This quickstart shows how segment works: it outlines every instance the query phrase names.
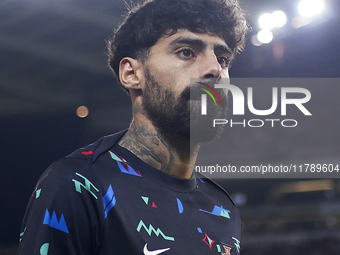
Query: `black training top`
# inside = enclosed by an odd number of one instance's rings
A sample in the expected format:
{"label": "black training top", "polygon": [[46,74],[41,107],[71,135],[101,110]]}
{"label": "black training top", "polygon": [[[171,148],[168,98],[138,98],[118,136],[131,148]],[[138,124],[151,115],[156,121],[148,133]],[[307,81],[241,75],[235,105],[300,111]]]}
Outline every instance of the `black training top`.
{"label": "black training top", "polygon": [[229,254],[239,255],[240,247],[241,223],[239,213],[229,196],[224,190],[210,180],[201,178],[181,179],[173,177],[146,164],[129,151],[121,147],[117,143],[125,131],[103,138],[92,144],[76,151],[69,156],[54,163],[45,171],[39,180],[30,200],[22,225],[18,254],[65,255],[69,254],[86,255],[131,255],[141,254],[148,255]]}

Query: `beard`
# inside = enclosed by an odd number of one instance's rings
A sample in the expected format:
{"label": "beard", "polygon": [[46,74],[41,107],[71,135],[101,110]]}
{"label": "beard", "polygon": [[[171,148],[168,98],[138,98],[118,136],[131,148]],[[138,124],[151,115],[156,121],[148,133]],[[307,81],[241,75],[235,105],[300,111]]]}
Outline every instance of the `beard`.
{"label": "beard", "polygon": [[190,146],[210,142],[215,140],[220,136],[224,129],[224,125],[218,125],[213,128],[213,119],[225,119],[227,112],[227,95],[221,88],[218,91],[224,106],[216,105],[210,97],[207,101],[207,107],[208,111],[207,115],[201,115],[201,97],[202,91],[197,87],[205,87],[197,83],[188,85],[177,98],[175,94],[171,89],[168,89],[161,85],[146,67],[145,73],[146,82],[145,89],[143,96],[143,106],[153,124],[160,133],[170,142],[176,142],[176,146],[184,143],[182,142],[190,143]]}

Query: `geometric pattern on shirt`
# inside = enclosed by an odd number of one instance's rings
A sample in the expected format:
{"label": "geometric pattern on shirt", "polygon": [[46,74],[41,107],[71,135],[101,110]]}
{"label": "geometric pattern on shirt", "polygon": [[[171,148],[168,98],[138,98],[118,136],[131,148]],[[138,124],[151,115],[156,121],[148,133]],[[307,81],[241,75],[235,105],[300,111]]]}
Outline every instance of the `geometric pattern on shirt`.
{"label": "geometric pattern on shirt", "polygon": [[142,177],[139,171],[134,170],[134,169],[127,164],[125,159],[110,151],[109,152],[109,153],[112,159],[116,161],[122,173],[124,173],[128,174]]}
{"label": "geometric pattern on shirt", "polygon": [[116,198],[114,194],[114,192],[111,185],[110,185],[106,193],[103,197],[104,215],[105,220],[107,217],[107,213],[115,206],[116,202]]}
{"label": "geometric pattern on shirt", "polygon": [[53,211],[52,217],[51,217],[49,212],[47,208],[45,214],[43,222],[43,224],[48,225],[53,228],[57,229],[66,233],[69,233],[66,222],[63,215],[62,213],[59,221],[57,218],[56,213],[57,212]]}
{"label": "geometric pattern on shirt", "polygon": [[118,166],[122,173],[128,174],[136,176],[142,177],[142,176],[139,171],[134,170],[134,169],[125,162],[119,162],[117,161]]}
{"label": "geometric pattern on shirt", "polygon": [[33,196],[35,192],[36,196],[36,199],[40,197],[41,191],[41,189],[38,190],[38,184],[37,184],[31,196]]}
{"label": "geometric pattern on shirt", "polygon": [[93,155],[94,153],[94,151],[82,151],[82,154],[85,155]]}
{"label": "geometric pattern on shirt", "polygon": [[36,190],[36,199],[40,197],[41,191],[41,189],[37,189],[39,190]]}
{"label": "geometric pattern on shirt", "polygon": [[20,233],[20,237],[19,241],[20,243],[24,235],[27,228],[26,226],[24,230],[24,231]]}
{"label": "geometric pattern on shirt", "polygon": [[141,228],[143,227],[150,237],[153,232],[157,237],[160,235],[166,240],[171,241],[175,241],[174,237],[166,236],[159,228],[155,229],[150,223],[149,227],[146,226],[142,220],[141,219],[137,227],[137,231],[140,232]]}
{"label": "geometric pattern on shirt", "polygon": [[97,192],[99,192],[99,189],[94,186],[87,178],[78,173],[76,173],[76,175],[82,178],[85,182],[85,184],[83,184],[79,181],[74,179],[71,180],[74,182],[76,191],[79,193],[82,193],[81,187],[82,187],[86,190],[94,197],[97,199],[97,196],[91,191],[91,187]]}
{"label": "geometric pattern on shirt", "polygon": [[[141,196],[141,197],[145,203],[147,206],[149,202],[149,197]],[[152,201],[152,206],[153,208],[157,208],[156,204],[153,202]]]}
{"label": "geometric pattern on shirt", "polygon": [[231,238],[237,242],[235,243],[234,244],[238,251],[239,254],[240,252],[240,242],[237,238],[233,237]]}
{"label": "geometric pattern on shirt", "polygon": [[229,216],[230,211],[225,209],[221,206],[219,206],[215,205],[213,211],[211,212],[205,210],[199,209],[200,211],[214,215],[227,218],[230,219],[230,214]]}
{"label": "geometric pattern on shirt", "polygon": [[205,237],[201,240],[204,242],[209,246],[210,250],[212,249],[212,246],[215,241],[213,240],[205,233]]}
{"label": "geometric pattern on shirt", "polygon": [[40,249],[40,255],[48,255],[49,243],[46,243],[42,245]]}
{"label": "geometric pattern on shirt", "polygon": [[177,202],[179,213],[182,214],[184,210],[183,207],[183,205],[180,199],[177,198]]}
{"label": "geometric pattern on shirt", "polygon": [[114,153],[110,151],[109,151],[111,158],[116,161],[121,162],[126,162],[126,160],[120,157]]}
{"label": "geometric pattern on shirt", "polygon": [[[221,253],[223,255],[231,255],[230,251],[232,248],[232,246],[222,243],[222,245],[220,245],[216,243],[216,246],[217,252]],[[204,232],[205,235],[203,239],[201,240],[204,242],[208,245],[211,250],[212,250],[212,247],[215,241],[208,236],[206,232]],[[197,229],[199,233],[203,233],[202,229],[198,227],[197,228]],[[237,240],[236,238],[234,239],[234,238],[232,239]]]}

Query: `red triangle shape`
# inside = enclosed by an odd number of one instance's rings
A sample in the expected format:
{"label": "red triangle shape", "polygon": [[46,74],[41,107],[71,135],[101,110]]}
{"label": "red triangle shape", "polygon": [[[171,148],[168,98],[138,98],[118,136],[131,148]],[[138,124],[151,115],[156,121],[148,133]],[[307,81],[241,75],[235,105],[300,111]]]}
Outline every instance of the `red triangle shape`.
{"label": "red triangle shape", "polygon": [[153,208],[157,208],[157,207],[154,202],[152,202],[152,206]]}

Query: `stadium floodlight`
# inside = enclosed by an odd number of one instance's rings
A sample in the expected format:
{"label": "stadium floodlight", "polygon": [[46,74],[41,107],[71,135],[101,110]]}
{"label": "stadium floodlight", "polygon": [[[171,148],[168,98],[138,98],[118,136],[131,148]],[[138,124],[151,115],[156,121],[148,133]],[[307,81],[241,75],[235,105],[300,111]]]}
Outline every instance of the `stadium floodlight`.
{"label": "stadium floodlight", "polygon": [[275,27],[283,27],[287,22],[287,17],[285,13],[282,11],[278,10],[272,13],[272,17],[273,23]]}
{"label": "stadium floodlight", "polygon": [[298,9],[301,15],[305,17],[308,17],[319,14],[320,13],[324,10],[325,5],[323,0],[302,0],[299,4]]}
{"label": "stadium floodlight", "polygon": [[270,30],[274,27],[282,27],[286,24],[287,20],[287,16],[286,15],[283,11],[278,10],[272,13],[265,13],[260,16],[258,22],[261,29],[266,30]]}
{"label": "stadium floodlight", "polygon": [[273,39],[274,37],[272,32],[268,30],[262,30],[258,32],[257,37],[257,38],[261,43],[266,44],[270,43]]}
{"label": "stadium floodlight", "polygon": [[258,22],[261,29],[266,30],[271,30],[274,26],[274,24],[272,14],[268,13],[263,13],[265,14],[262,14],[259,18]]}

